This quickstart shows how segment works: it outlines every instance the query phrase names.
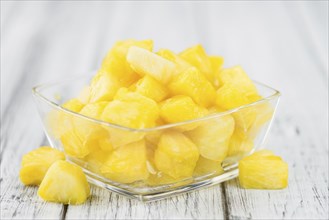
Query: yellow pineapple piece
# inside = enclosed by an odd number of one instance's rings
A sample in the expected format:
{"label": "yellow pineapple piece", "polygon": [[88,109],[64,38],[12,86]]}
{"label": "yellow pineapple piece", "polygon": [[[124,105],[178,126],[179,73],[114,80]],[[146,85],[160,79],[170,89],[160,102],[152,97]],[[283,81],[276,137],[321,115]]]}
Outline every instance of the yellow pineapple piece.
{"label": "yellow pineapple piece", "polygon": [[131,128],[143,128],[154,127],[155,123],[159,116],[159,110],[156,102],[151,99],[144,96],[138,93],[134,92],[130,92],[125,88],[119,90],[115,97],[113,101],[108,104],[104,110],[102,116],[102,120],[119,125]]}
{"label": "yellow pineapple piece", "polygon": [[56,149],[46,146],[42,146],[42,147],[35,149],[28,153],[23,156],[21,166],[20,173],[19,175],[20,179],[24,185],[39,185],[43,179],[49,167],[55,162],[59,160],[65,160],[65,158],[64,154],[60,151]]}
{"label": "yellow pineapple piece", "polygon": [[185,95],[189,96],[199,105],[204,107],[208,107],[213,104],[216,98],[216,92],[214,88],[210,82],[202,74],[198,69],[192,67],[176,76],[173,80],[169,85],[169,88],[172,94],[177,95]]}
{"label": "yellow pineapple piece", "polygon": [[191,64],[190,64],[179,56],[173,52],[167,49],[161,49],[156,53],[160,56],[175,63],[175,75],[181,73],[187,69],[191,67]]}
{"label": "yellow pineapple piece", "polygon": [[166,87],[156,80],[151,77],[147,75],[146,75],[136,83],[135,87],[135,91],[140,94],[147,97],[152,99],[157,102],[159,102],[163,100],[168,95],[168,91]]}
{"label": "yellow pineapple piece", "polygon": [[188,136],[199,149],[200,154],[205,158],[212,160],[219,161],[223,161],[227,156],[229,140],[234,130],[234,118],[230,115],[224,115],[216,118],[201,122],[198,127],[191,131],[185,132]]}
{"label": "yellow pineapple piece", "polygon": [[251,155],[246,157],[239,162],[239,179],[240,183],[243,188],[252,189],[282,189],[288,186],[288,167],[287,163],[283,161],[280,157],[274,155],[269,151],[264,152],[256,152],[255,155]]}
{"label": "yellow pineapple piece", "polygon": [[88,170],[98,174],[102,174],[100,170],[103,165],[108,159],[112,152],[110,151],[97,150],[97,151],[92,152],[83,159],[86,163]]}
{"label": "yellow pineapple piece", "polygon": [[218,175],[224,173],[224,169],[223,171],[221,164],[221,161],[218,161],[210,160],[201,156],[200,156],[195,168],[193,175],[195,177],[207,175]]}
{"label": "yellow pineapple piece", "polygon": [[164,84],[168,83],[171,79],[175,72],[175,64],[172,62],[160,56],[145,49],[138,47],[134,46],[129,49],[127,56],[127,61],[136,72],[142,76],[148,75],[154,78],[160,82]]}
{"label": "yellow pineapple piece", "polygon": [[86,201],[90,193],[90,188],[85,175],[80,167],[65,161],[57,161],[49,168],[39,188],[38,193],[39,196],[46,201],[55,202],[66,204],[80,204]]}
{"label": "yellow pineapple piece", "polygon": [[[108,134],[101,124],[89,120],[78,116],[71,116],[71,129],[65,132],[60,138],[65,152],[70,156],[74,157],[83,158],[91,152],[99,148],[99,140],[108,138]],[[81,109],[80,114],[100,120],[104,108],[107,106],[108,102],[99,102],[97,103],[91,103],[87,105]]]}
{"label": "yellow pineapple piece", "polygon": [[[59,139],[64,134],[73,128],[72,118],[74,117],[73,114],[67,113],[61,110],[52,110],[46,117],[46,124],[49,129],[54,137]],[[78,99],[74,99],[69,100],[62,105],[62,107],[73,112],[74,112],[78,113],[84,106],[84,104]]]}
{"label": "yellow pineapple piece", "polygon": [[107,54],[102,63],[101,70],[113,74],[114,77],[118,79],[123,86],[128,86],[139,79],[139,75],[132,69],[126,59],[128,51],[130,47],[135,46],[145,49],[152,52],[153,46],[153,40],[143,40],[139,41],[133,40],[126,40],[124,41],[120,41],[116,43],[113,47]]}
{"label": "yellow pineapple piece", "polygon": [[193,142],[182,133],[178,132],[170,131],[172,132],[167,132],[162,135],[159,142],[158,147],[155,152],[154,159],[156,167],[159,171],[176,179],[190,177],[192,174],[199,156],[198,149]]}
{"label": "yellow pineapple piece", "polygon": [[254,146],[253,139],[249,138],[248,136],[239,134],[237,131],[234,131],[234,132],[230,139],[229,144],[228,156],[236,156],[241,157],[247,154],[252,150]]}
{"label": "yellow pineapple piece", "polygon": [[107,137],[105,136],[102,138],[98,140],[98,145],[100,149],[104,151],[109,152],[113,151],[116,148],[112,145],[114,144],[111,142],[110,134],[109,133]]}
{"label": "yellow pineapple piece", "polygon": [[84,106],[84,105],[80,100],[76,99],[71,99],[69,100],[62,105],[62,107],[71,111],[75,112],[79,112]]}
{"label": "yellow pineapple piece", "polygon": [[185,50],[179,54],[182,58],[193,66],[199,69],[211,83],[214,81],[214,76],[212,68],[212,64],[209,58],[204,49],[201,45],[196,45]]}
{"label": "yellow pineapple piece", "polygon": [[[185,121],[203,117],[208,113],[207,109],[201,107],[195,104],[191,98],[187,96],[179,95],[180,96],[175,96],[162,102],[160,106],[160,115],[163,120],[168,123],[173,123]],[[182,125],[178,127],[182,130],[189,130],[194,129],[197,125],[198,127],[198,123],[191,123],[193,124]]]}
{"label": "yellow pineapple piece", "polygon": [[227,83],[220,87],[217,91],[216,105],[219,107],[227,110],[242,106],[250,103],[250,101],[242,91],[237,88],[234,84]]}
{"label": "yellow pineapple piece", "polygon": [[81,109],[79,113],[82,115],[99,120],[101,120],[101,116],[105,108],[108,104],[109,102],[102,101],[104,102],[91,103],[86,105]]}
{"label": "yellow pineapple piece", "polygon": [[253,82],[252,81],[241,67],[242,66],[234,66],[236,67],[228,68],[224,69],[219,72],[217,76],[217,80],[218,80],[220,85],[230,84],[234,84],[236,88],[238,88],[244,95],[248,97],[248,96],[258,94],[257,90]]}
{"label": "yellow pineapple piece", "polygon": [[142,140],[144,138],[145,134],[145,132],[141,132],[135,131],[137,132],[132,132],[131,130],[127,130],[122,128],[111,127],[110,126],[106,127],[106,129],[108,131],[109,137],[109,141],[108,143],[112,145],[106,145],[105,143],[107,142],[103,142],[104,146],[100,145],[101,148],[105,150],[105,149],[110,147],[111,146],[112,146],[113,149],[117,149],[118,147]]}
{"label": "yellow pineapple piece", "polygon": [[223,57],[219,56],[209,56],[209,57],[211,64],[214,77],[214,79],[213,84],[214,84],[216,88],[218,88],[220,84],[219,85],[219,81],[216,76],[218,76],[219,73],[223,65],[224,61]]}
{"label": "yellow pineapple piece", "polygon": [[97,139],[87,139],[89,138],[81,134],[81,133],[76,131],[76,129],[71,129],[73,130],[69,131],[62,135],[60,139],[65,153],[70,156],[79,158],[83,158],[89,154],[92,151],[98,148],[98,143]]}
{"label": "yellow pineapple piece", "polygon": [[111,101],[118,90],[120,88],[123,86],[123,82],[122,84],[117,77],[116,77],[111,73],[106,72],[102,71],[99,71],[92,80],[90,90],[90,97],[89,102],[94,103],[94,102],[107,101]]}
{"label": "yellow pineapple piece", "polygon": [[233,115],[236,122],[236,130],[241,134],[244,136],[247,136],[251,138],[255,138],[259,132],[263,125],[270,121],[274,113],[274,109],[273,108],[269,103],[263,102],[265,103],[260,103],[241,109],[238,111],[232,114]]}
{"label": "yellow pineapple piece", "polygon": [[142,141],[136,142],[126,145],[122,146],[114,151],[103,165],[101,168],[101,173],[106,177],[113,181],[116,181],[122,183],[131,183],[140,180],[144,180],[148,178],[149,174],[146,163],[147,157],[147,153],[145,143],[142,139]]}

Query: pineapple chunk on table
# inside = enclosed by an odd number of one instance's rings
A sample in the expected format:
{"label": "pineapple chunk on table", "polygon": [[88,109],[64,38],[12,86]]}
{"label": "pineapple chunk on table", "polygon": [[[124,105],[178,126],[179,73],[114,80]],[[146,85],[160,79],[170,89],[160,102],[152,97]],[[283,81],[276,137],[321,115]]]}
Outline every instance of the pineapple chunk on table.
{"label": "pineapple chunk on table", "polygon": [[46,201],[55,202],[66,204],[81,204],[86,201],[90,193],[90,188],[85,175],[80,167],[65,161],[57,161],[50,167],[43,180],[39,188],[38,193],[39,196]]}
{"label": "pineapple chunk on table", "polygon": [[168,83],[172,78],[175,73],[175,64],[172,62],[158,55],[140,47],[132,46],[129,50],[127,56],[127,61],[136,72],[142,76],[148,75],[154,78],[160,82],[164,84]]}
{"label": "pineapple chunk on table", "polygon": [[140,76],[132,69],[126,58],[128,51],[130,47],[135,46],[142,48],[148,51],[152,51],[153,47],[153,40],[143,40],[139,41],[130,39],[132,40],[119,41],[113,46],[107,54],[102,63],[101,70],[113,74],[120,82],[124,86],[129,86],[133,83],[138,80]]}
{"label": "pineapple chunk on table", "polygon": [[287,163],[283,161],[281,157],[275,156],[271,151],[263,150],[246,157],[239,162],[239,178],[240,184],[243,188],[250,189],[282,189],[288,186],[288,167]]}
{"label": "pineapple chunk on table", "polygon": [[199,157],[198,149],[192,141],[183,134],[179,132],[169,131],[161,136],[158,146],[154,154],[154,162],[158,170],[165,174],[177,179],[191,176],[195,167],[197,161]]}
{"label": "pineapple chunk on table", "polygon": [[114,151],[104,163],[100,170],[103,175],[113,181],[116,181],[122,183],[131,183],[140,180],[145,180],[148,178],[149,174],[146,163],[147,159],[147,152],[144,140],[137,142],[122,146]]}
{"label": "pineapple chunk on table", "polygon": [[215,103],[216,96],[216,92],[213,86],[199,70],[194,67],[191,67],[174,77],[173,81],[169,84],[169,88],[170,92],[174,95],[184,95],[189,96],[199,105],[204,107],[208,107]]}
{"label": "pineapple chunk on table", "polygon": [[47,171],[51,165],[55,162],[59,160],[65,160],[65,156],[64,156],[63,152],[60,151],[56,149],[46,146],[42,146],[42,147],[36,149],[24,155],[22,159],[20,172],[19,175],[20,179],[24,185],[39,185],[42,181]]}

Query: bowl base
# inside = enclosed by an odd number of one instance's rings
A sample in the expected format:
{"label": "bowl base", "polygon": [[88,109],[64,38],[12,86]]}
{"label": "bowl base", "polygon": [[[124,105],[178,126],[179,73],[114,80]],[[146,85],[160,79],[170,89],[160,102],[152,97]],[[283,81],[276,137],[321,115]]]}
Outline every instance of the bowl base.
{"label": "bowl base", "polygon": [[110,184],[100,180],[93,174],[87,170],[83,169],[87,177],[88,182],[94,185],[118,194],[134,199],[144,202],[148,202],[162,199],[166,198],[201,188],[214,185],[234,178],[238,176],[238,170],[237,168],[230,170],[218,176],[199,181],[195,181],[187,185],[174,188],[171,187],[160,191],[159,190],[155,191],[150,187],[148,188],[141,188],[133,189],[125,188],[115,185]]}

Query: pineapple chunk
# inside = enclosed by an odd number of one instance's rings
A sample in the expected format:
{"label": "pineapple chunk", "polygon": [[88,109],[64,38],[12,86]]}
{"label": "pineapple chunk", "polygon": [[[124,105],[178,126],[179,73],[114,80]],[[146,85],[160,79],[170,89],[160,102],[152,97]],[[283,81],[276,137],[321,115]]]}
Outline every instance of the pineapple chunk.
{"label": "pineapple chunk", "polygon": [[65,161],[57,161],[50,167],[43,180],[38,191],[39,196],[46,201],[55,202],[66,204],[80,204],[86,201],[90,193],[90,188],[85,175],[80,167]]}
{"label": "pineapple chunk", "polygon": [[[266,124],[267,122],[271,120],[274,113],[274,109],[268,101],[263,101],[265,102],[255,103],[254,105],[243,108],[238,111],[233,113],[233,116],[235,120],[236,124],[236,131],[240,133],[243,136],[247,136],[250,138],[255,138],[259,132],[262,126]],[[261,99],[260,95],[258,99],[257,100],[249,98],[249,100],[253,101],[253,102],[258,100],[259,99]]]}
{"label": "pineapple chunk", "polygon": [[[74,157],[83,158],[91,152],[99,148],[99,140],[108,138],[108,134],[101,124],[89,120],[81,117],[75,116],[71,117],[72,128],[62,135],[60,139],[62,143],[64,149],[67,154]],[[91,103],[86,105],[80,112],[80,114],[96,119],[100,119],[104,108],[107,106],[108,102],[100,102],[96,103]]]}
{"label": "pineapple chunk", "polygon": [[67,132],[61,136],[61,142],[64,150],[66,154],[70,156],[79,158],[83,158],[89,154],[92,151],[98,148],[98,143],[97,139],[89,139],[83,135],[75,129],[71,130],[71,131]]}
{"label": "pineapple chunk", "polygon": [[139,79],[139,75],[132,69],[126,59],[128,51],[130,47],[135,46],[145,49],[152,52],[153,46],[153,40],[144,40],[140,41],[132,40],[126,40],[117,42],[114,46],[108,53],[102,63],[101,70],[113,74],[120,82],[124,86],[128,86]]}
{"label": "pineapple chunk", "polygon": [[104,151],[109,152],[113,151],[116,148],[112,145],[114,144],[111,142],[110,134],[108,134],[109,136],[98,140],[98,145],[100,149]]}
{"label": "pineapple chunk", "polygon": [[171,79],[175,71],[175,64],[172,62],[160,56],[145,49],[134,46],[129,49],[127,56],[127,60],[128,62],[135,71],[142,76],[147,75],[148,75],[163,83],[164,84],[168,83]]}
{"label": "pineapple chunk", "polygon": [[159,110],[156,102],[142,95],[135,92],[130,92],[125,88],[119,90],[115,97],[113,101],[108,104],[104,110],[102,116],[102,120],[119,125],[131,128],[146,128],[154,126],[159,116]]}
{"label": "pineapple chunk", "polygon": [[[144,138],[145,134],[145,132],[137,132],[139,131],[133,132],[133,131],[120,128],[112,127],[111,128],[110,126],[105,129],[108,131],[109,136],[109,140],[108,142],[104,142],[99,146],[103,149],[106,150],[106,148],[110,148],[112,146],[113,149],[116,149],[124,145],[139,141]],[[105,144],[107,143],[111,145],[109,145]]]}
{"label": "pineapple chunk", "polygon": [[182,58],[193,66],[199,69],[211,83],[214,81],[214,76],[212,68],[212,64],[209,58],[204,49],[201,45],[196,45],[185,50],[179,54]]}
{"label": "pineapple chunk", "polygon": [[91,84],[90,93],[90,98],[89,100],[91,103],[103,101],[111,101],[119,88],[123,86],[122,82],[121,84],[119,80],[119,79],[112,75],[112,73],[108,73],[103,71],[99,71],[92,80]]}
{"label": "pineapple chunk", "polygon": [[135,88],[136,86],[135,91],[140,94],[154,100],[154,101],[159,102],[163,100],[168,94],[167,88],[159,82],[151,77],[147,75],[146,75],[136,83]]}
{"label": "pineapple chunk", "polygon": [[213,74],[216,76],[220,71],[222,67],[224,62],[224,58],[220,56],[209,56],[210,61],[211,63]]}
{"label": "pineapple chunk", "polygon": [[240,66],[235,66],[235,67],[224,69],[219,72],[217,76],[217,80],[218,80],[220,85],[224,85],[228,83],[230,84],[234,84],[236,88],[238,88],[246,97],[253,95],[258,94],[257,90],[255,86],[252,81]]}
{"label": "pineapple chunk", "polygon": [[187,177],[190,177],[192,174],[199,156],[198,148],[194,144],[191,140],[181,133],[170,131],[172,132],[167,132],[162,135],[157,148],[155,152],[154,159],[156,167],[158,170],[176,179]]}
{"label": "pineapple chunk", "polygon": [[[63,111],[61,110],[52,110],[46,117],[46,122],[47,126],[51,132],[54,137],[59,139],[64,134],[74,128],[73,127],[72,118],[76,117],[71,114]],[[62,105],[62,107],[73,112],[79,112],[84,106],[84,104],[78,99],[70,99]]]}
{"label": "pineapple chunk", "polygon": [[[171,98],[166,100],[162,103],[161,102],[160,111],[160,115],[162,119],[168,123],[173,123],[185,121],[203,117],[204,116],[208,113],[207,109],[201,107],[195,104],[191,98],[187,96],[179,95],[181,96],[175,96]],[[182,131],[185,130],[189,130],[194,129],[197,125],[198,127],[198,123],[192,123],[184,125],[179,126],[179,127]]]}
{"label": "pineapple chunk", "polygon": [[101,168],[101,172],[103,175],[111,180],[123,183],[131,183],[140,180],[144,180],[148,178],[149,174],[146,163],[147,157],[147,153],[144,140],[143,141],[135,142],[121,147],[114,151],[103,165]]}
{"label": "pineapple chunk", "polygon": [[235,130],[229,142],[229,145],[228,156],[237,156],[241,157],[247,154],[253,149],[254,145],[253,140],[246,136],[240,134],[236,131]]}
{"label": "pineapple chunk", "polygon": [[216,88],[218,88],[220,84],[219,81],[216,76],[218,75],[223,65],[224,61],[223,57],[217,56],[209,56],[209,57],[211,64],[214,77],[215,75],[213,83],[214,84]]}
{"label": "pineapple chunk", "polygon": [[103,112],[105,107],[107,106],[109,102],[108,102],[102,101],[104,102],[91,103],[84,106],[79,113],[88,117],[93,118],[99,120],[101,120],[101,116]]}
{"label": "pineapple chunk", "polygon": [[216,105],[221,108],[226,109],[231,109],[239,107],[250,103],[250,101],[242,91],[237,88],[234,84],[226,83],[228,84],[225,84],[217,90],[217,92]]}
{"label": "pineapple chunk", "polygon": [[199,105],[204,107],[208,107],[213,104],[216,97],[216,92],[214,88],[210,82],[209,82],[196,68],[192,67],[176,76],[173,81],[169,84],[169,88],[172,94],[177,95],[185,95],[189,96]]}
{"label": "pineapple chunk", "polygon": [[71,111],[75,112],[79,112],[84,106],[84,105],[80,100],[76,99],[72,99],[68,101],[62,105],[62,107]]}
{"label": "pineapple chunk", "polygon": [[175,75],[181,73],[190,67],[191,67],[191,65],[179,56],[173,52],[167,49],[162,49],[157,52],[157,54],[160,56],[175,63]]}
{"label": "pineapple chunk", "polygon": [[239,180],[242,187],[248,189],[282,189],[288,186],[288,165],[279,157],[274,155],[269,151],[262,151],[246,157],[239,162]]}
{"label": "pineapple chunk", "polygon": [[232,116],[228,115],[225,115],[202,122],[201,121],[199,126],[195,129],[191,131],[185,132],[199,149],[201,155],[206,158],[212,160],[219,161],[223,161],[227,155],[228,150],[228,146],[229,140],[234,130],[234,120]]}
{"label": "pineapple chunk", "polygon": [[59,160],[65,160],[65,158],[64,154],[60,151],[56,149],[47,146],[43,146],[30,152],[24,155],[22,161],[21,165],[20,174],[19,175],[20,179],[24,185],[39,185],[42,181],[49,167],[55,162]]}
{"label": "pineapple chunk", "polygon": [[112,152],[108,151],[99,150],[97,151],[92,152],[83,159],[86,163],[87,164],[87,168],[91,171],[98,174],[102,174],[100,170],[102,166],[108,159]]}
{"label": "pineapple chunk", "polygon": [[221,161],[216,161],[207,159],[201,156],[200,156],[195,168],[193,175],[196,177],[200,176],[209,175],[218,175],[224,173],[224,169],[223,171],[221,164]]}

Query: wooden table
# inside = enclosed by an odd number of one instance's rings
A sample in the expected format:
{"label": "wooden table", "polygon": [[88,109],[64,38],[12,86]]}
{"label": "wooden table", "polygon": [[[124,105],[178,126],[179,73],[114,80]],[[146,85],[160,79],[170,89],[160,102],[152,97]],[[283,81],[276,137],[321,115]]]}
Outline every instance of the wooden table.
{"label": "wooden table", "polygon": [[[1,180],[1,219],[13,218],[18,219],[42,218],[55,219],[211,219],[328,219],[328,19],[328,1],[260,2],[256,1],[192,3],[186,2],[145,2],[133,3],[72,1],[68,2],[52,1],[47,2],[1,1]],[[281,155],[289,164],[289,187],[283,190],[243,190],[236,179],[207,188],[151,203],[142,203],[92,186],[92,196],[86,203],[80,206],[63,205],[45,202],[37,197],[37,187],[24,187],[17,178],[22,155],[39,146],[48,144],[31,95],[31,87],[39,83],[61,79],[97,68],[106,52],[116,40],[127,38],[150,38],[155,40],[156,48],[166,47],[179,51],[186,47],[199,43],[203,44],[210,54],[219,54],[225,57],[227,67],[237,64],[241,64],[251,77],[272,86],[282,92],[282,98],[266,147]]]}

